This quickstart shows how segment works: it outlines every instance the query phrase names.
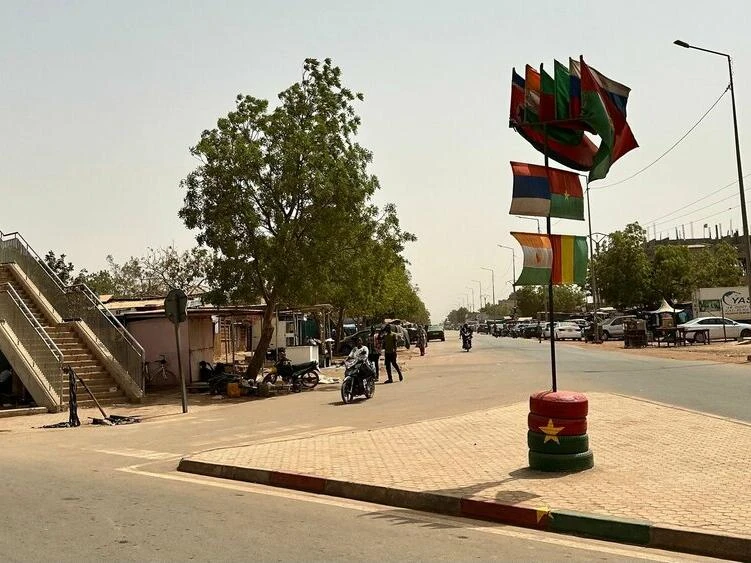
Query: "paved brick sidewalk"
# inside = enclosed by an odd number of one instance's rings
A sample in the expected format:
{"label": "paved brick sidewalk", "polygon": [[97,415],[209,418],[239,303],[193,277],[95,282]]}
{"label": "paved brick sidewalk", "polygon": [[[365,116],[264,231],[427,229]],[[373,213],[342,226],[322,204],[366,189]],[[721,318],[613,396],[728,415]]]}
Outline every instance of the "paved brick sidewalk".
{"label": "paved brick sidewalk", "polygon": [[[564,475],[535,472],[527,468],[526,427],[527,403],[372,431],[360,431],[214,450],[193,456],[189,460],[236,467],[289,472],[358,483],[490,500],[538,509],[572,510],[606,516],[648,520],[656,524],[750,537],[751,488],[748,481],[751,462],[751,425],[618,395],[590,393],[589,435],[595,458],[595,468],[581,473]],[[357,409],[356,405],[337,407]]]}

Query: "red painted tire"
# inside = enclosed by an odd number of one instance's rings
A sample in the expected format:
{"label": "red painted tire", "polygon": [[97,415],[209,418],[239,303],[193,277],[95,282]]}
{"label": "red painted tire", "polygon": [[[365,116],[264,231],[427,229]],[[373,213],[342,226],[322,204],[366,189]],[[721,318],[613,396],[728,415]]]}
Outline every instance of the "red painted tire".
{"label": "red painted tire", "polygon": [[551,431],[551,435],[568,436],[587,434],[587,418],[555,418],[542,416],[531,413],[528,416],[528,429],[533,432],[540,434],[546,434],[541,428],[550,426],[555,429],[561,428],[556,431]]}
{"label": "red painted tire", "polygon": [[542,391],[531,395],[529,400],[530,406],[530,412],[541,416],[557,418],[585,418],[588,413],[588,399],[584,394],[570,391]]}

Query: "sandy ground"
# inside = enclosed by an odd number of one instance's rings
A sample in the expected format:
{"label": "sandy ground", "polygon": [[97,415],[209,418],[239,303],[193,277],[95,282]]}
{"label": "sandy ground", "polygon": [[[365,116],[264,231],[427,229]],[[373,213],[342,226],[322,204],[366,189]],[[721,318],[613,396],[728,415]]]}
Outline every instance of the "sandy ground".
{"label": "sandy ground", "polygon": [[575,342],[570,344],[586,349],[594,347],[598,349],[621,352],[630,354],[643,355],[680,360],[699,361],[711,361],[725,363],[734,363],[741,364],[748,363],[747,356],[751,355],[751,340],[741,343],[734,341],[722,342],[703,345],[698,344],[674,347],[656,346],[651,345],[645,348],[637,348],[625,349],[623,341],[609,341],[598,345]]}

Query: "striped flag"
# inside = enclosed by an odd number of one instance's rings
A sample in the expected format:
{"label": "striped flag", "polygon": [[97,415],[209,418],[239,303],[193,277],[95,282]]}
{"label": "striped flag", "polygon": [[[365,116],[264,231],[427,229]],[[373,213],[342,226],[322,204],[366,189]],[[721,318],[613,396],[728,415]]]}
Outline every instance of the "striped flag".
{"label": "striped flag", "polygon": [[513,215],[519,215],[563,218],[577,220],[584,220],[583,191],[578,174],[554,168],[517,162],[510,162],[514,178],[512,202],[509,213]]}
{"label": "striped flag", "polygon": [[524,258],[523,268],[515,285],[554,285],[575,284],[583,286],[586,280],[588,262],[586,237],[567,235],[553,235],[511,232],[522,247]]}

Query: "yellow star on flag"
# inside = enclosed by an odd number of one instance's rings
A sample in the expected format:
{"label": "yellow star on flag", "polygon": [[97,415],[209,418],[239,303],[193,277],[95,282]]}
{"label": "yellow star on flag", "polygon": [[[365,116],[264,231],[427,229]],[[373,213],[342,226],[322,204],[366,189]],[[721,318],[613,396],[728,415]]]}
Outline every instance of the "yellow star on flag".
{"label": "yellow star on flag", "polygon": [[569,199],[569,195],[568,191],[564,191],[564,198],[565,200]]}
{"label": "yellow star on flag", "polygon": [[557,434],[566,427],[555,427],[553,423],[552,419],[549,419],[548,424],[542,427],[538,427],[545,435],[544,442],[542,443],[546,443],[551,440],[560,445],[560,443]]}
{"label": "yellow star on flag", "polygon": [[536,509],[536,517],[538,525],[542,519],[546,516],[553,520],[550,507],[545,505]]}

